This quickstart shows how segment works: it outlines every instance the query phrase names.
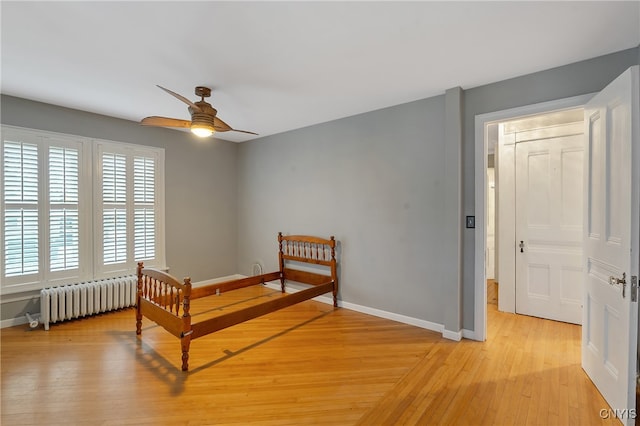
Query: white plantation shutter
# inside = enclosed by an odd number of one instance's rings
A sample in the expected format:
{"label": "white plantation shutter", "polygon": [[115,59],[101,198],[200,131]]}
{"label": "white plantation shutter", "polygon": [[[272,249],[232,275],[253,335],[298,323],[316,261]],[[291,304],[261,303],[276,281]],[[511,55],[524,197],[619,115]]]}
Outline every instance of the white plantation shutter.
{"label": "white plantation shutter", "polygon": [[154,259],[156,255],[156,232],[155,209],[155,171],[156,167],[154,158],[136,156],[134,159],[134,257],[136,261]]}
{"label": "white plantation shutter", "polygon": [[4,146],[4,192],[5,202],[18,203],[26,203],[35,204],[38,200],[38,149],[37,145],[28,143],[5,141]]}
{"label": "white plantation shutter", "polygon": [[103,261],[105,265],[126,262],[127,258],[127,224],[126,209],[110,208],[105,208],[103,212]]}
{"label": "white plantation shutter", "polygon": [[78,149],[59,147],[49,147],[49,154],[49,258],[51,271],[61,271],[79,268],[79,156]]}
{"label": "white plantation shutter", "polygon": [[38,211],[29,209],[12,209],[8,208],[5,212],[5,276],[10,277],[14,276],[31,274],[39,272],[38,217]]}
{"label": "white plantation shutter", "polygon": [[164,240],[162,235],[163,223],[161,215],[163,211],[161,199],[163,183],[162,175],[163,157],[161,150],[147,148],[101,143],[97,145],[101,175],[100,190],[102,198],[102,212],[96,219],[101,225],[101,248],[96,259],[96,271],[98,277],[106,277],[135,270],[136,261],[144,261],[146,266],[164,267]]}
{"label": "white plantation shutter", "polygon": [[40,268],[39,253],[39,183],[38,146],[34,144],[10,141],[5,141],[3,145],[4,218],[3,223],[4,245],[4,276],[9,277],[39,273]]}
{"label": "white plantation shutter", "polygon": [[0,289],[4,294],[17,293],[53,286],[125,275],[134,272],[136,261],[144,260],[146,266],[164,267],[164,150],[160,149],[0,125]]}
{"label": "white plantation shutter", "polygon": [[103,262],[107,265],[126,262],[127,258],[127,156],[118,154],[104,152],[102,156],[102,188],[103,210],[102,218]]}
{"label": "white plantation shutter", "polygon": [[78,209],[73,209],[63,208],[61,209],[52,209],[50,212],[50,271],[60,271],[79,268],[79,216]]}

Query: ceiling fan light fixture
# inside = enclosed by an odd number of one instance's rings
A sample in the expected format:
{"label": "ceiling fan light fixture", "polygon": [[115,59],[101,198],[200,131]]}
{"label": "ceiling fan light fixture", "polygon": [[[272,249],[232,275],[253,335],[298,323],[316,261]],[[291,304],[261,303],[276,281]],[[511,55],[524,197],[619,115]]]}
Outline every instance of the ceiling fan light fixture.
{"label": "ceiling fan light fixture", "polygon": [[202,138],[211,136],[214,132],[214,128],[210,125],[207,123],[192,123],[191,127],[190,128],[191,132],[197,136],[202,137]]}
{"label": "ceiling fan light fixture", "polygon": [[208,88],[203,86],[197,86],[195,90],[195,94],[201,97],[201,101],[192,102],[186,98],[170,90],[158,85],[159,88],[188,105],[188,110],[191,116],[191,121],[164,117],[156,116],[152,116],[142,119],[141,124],[145,126],[168,127],[189,128],[191,132],[199,137],[204,138],[212,136],[215,132],[222,132],[233,131],[256,135],[258,134],[244,130],[235,129],[217,117],[217,110],[208,103],[204,101],[204,98],[209,97],[212,91]]}

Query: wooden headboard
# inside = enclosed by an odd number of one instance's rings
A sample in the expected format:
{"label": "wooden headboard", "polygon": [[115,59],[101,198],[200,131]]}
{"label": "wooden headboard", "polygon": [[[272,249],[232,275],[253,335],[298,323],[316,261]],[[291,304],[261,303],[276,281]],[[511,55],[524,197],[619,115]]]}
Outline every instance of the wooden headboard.
{"label": "wooden headboard", "polygon": [[[337,274],[337,266],[335,250],[336,244],[335,238],[332,236],[328,239],[311,236],[299,235],[293,235],[285,236],[280,233],[278,234],[279,250],[279,263],[284,285],[284,280],[289,280],[312,285],[316,285],[323,284],[329,281],[334,281],[336,289],[338,281]],[[326,266],[330,275],[320,274],[287,267],[287,261],[305,263]]]}

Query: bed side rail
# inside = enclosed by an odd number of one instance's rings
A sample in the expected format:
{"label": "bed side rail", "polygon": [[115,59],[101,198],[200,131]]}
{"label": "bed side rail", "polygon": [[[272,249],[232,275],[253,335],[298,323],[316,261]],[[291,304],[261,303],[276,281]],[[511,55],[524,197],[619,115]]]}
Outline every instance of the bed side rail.
{"label": "bed side rail", "polygon": [[288,294],[280,298],[273,299],[263,303],[227,313],[204,321],[193,324],[193,333],[191,338],[194,339],[208,334],[234,325],[287,307],[326,293],[333,291],[334,287],[334,282],[325,282],[324,284],[311,287],[294,293]]}
{"label": "bed side rail", "polygon": [[225,292],[250,286],[254,285],[263,284],[280,279],[280,272],[273,272],[266,274],[216,283],[207,285],[202,287],[196,287],[192,289],[191,296],[191,300],[215,294],[219,292]]}
{"label": "bed side rail", "polygon": [[293,281],[305,284],[312,285],[319,285],[324,284],[333,280],[331,276],[327,275],[320,274],[289,268],[285,268],[283,272],[284,279],[288,281]]}

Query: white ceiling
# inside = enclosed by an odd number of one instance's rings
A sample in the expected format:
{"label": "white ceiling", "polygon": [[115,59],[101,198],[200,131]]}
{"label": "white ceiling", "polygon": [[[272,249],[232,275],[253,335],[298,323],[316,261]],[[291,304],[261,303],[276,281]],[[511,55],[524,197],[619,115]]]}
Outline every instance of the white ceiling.
{"label": "white ceiling", "polygon": [[[598,56],[640,45],[640,2],[358,2],[7,2],[1,1],[1,93],[135,121],[151,115],[190,119],[185,105],[154,86],[158,83],[195,101],[194,86],[207,85],[214,90],[211,100],[220,117],[233,127],[254,131],[263,136],[441,94],[448,88],[459,86],[465,89]],[[252,139],[251,135],[229,132],[218,137],[238,142]]]}

